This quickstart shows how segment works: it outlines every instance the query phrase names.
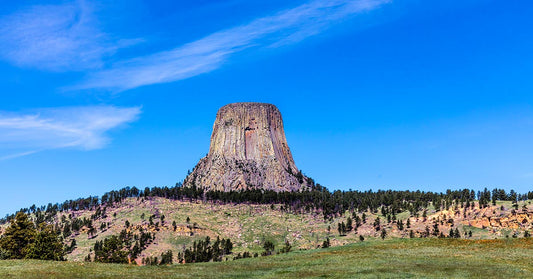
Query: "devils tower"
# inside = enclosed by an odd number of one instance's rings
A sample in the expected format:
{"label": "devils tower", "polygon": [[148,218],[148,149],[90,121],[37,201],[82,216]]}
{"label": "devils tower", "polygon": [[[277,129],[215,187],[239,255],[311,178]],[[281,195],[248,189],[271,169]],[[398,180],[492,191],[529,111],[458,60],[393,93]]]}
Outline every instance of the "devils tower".
{"label": "devils tower", "polygon": [[211,136],[210,149],[208,155],[200,160],[194,169],[185,180],[185,186],[195,186],[203,189],[225,191],[251,189],[262,189],[278,191],[297,191],[307,186],[307,179],[298,170],[295,164],[286,140],[281,113],[274,105],[262,103],[233,103],[222,107],[218,111]]}

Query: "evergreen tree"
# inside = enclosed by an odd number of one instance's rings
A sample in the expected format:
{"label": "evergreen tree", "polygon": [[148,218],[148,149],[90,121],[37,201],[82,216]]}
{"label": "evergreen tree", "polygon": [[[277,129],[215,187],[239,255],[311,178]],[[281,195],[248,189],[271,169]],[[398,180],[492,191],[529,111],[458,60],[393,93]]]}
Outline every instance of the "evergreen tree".
{"label": "evergreen tree", "polygon": [[338,224],[338,231],[340,236],[342,236],[346,235],[346,229],[347,231],[346,224],[343,222],[339,223]]}
{"label": "evergreen tree", "polygon": [[400,220],[397,222],[397,226],[400,231],[402,231],[404,229],[404,225],[402,220]]}
{"label": "evergreen tree", "polygon": [[349,217],[347,218],[346,227],[346,231],[349,232],[353,230],[353,222],[351,218]]}
{"label": "evergreen tree", "polygon": [[382,229],[381,232],[381,238],[384,239],[386,237],[387,233],[385,229]]}
{"label": "evergreen tree", "polygon": [[362,222],[360,217],[357,215],[356,214],[354,219],[356,224],[355,227],[356,230],[360,225],[361,227],[361,222]]}
{"label": "evergreen tree", "polygon": [[438,236],[440,232],[439,227],[437,222],[435,222],[433,228],[433,234],[434,236]]}
{"label": "evergreen tree", "polygon": [[77,244],[75,239],[72,239],[70,244],[67,250],[67,253],[70,253],[76,248]]}
{"label": "evergreen tree", "polygon": [[162,253],[161,256],[161,260],[159,264],[159,265],[163,265],[172,264],[173,260],[173,252],[170,250],[167,251]]}
{"label": "evergreen tree", "polygon": [[381,229],[380,224],[380,217],[377,217],[375,220],[373,225],[376,231],[376,232],[380,230]]}
{"label": "evergreen tree", "polygon": [[322,248],[329,248],[330,246],[330,240],[328,236],[324,242],[323,241]]}
{"label": "evergreen tree", "polygon": [[8,258],[15,259],[21,259],[25,257],[27,253],[29,246],[34,240],[35,234],[36,236],[36,231],[33,223],[31,222],[26,214],[22,212],[18,212],[14,220],[6,230],[0,239],[0,248],[6,253]]}
{"label": "evergreen tree", "polygon": [[96,236],[95,235],[97,231],[92,225],[90,226],[89,227],[89,228],[87,232],[88,236],[88,238],[92,238]]}
{"label": "evergreen tree", "polygon": [[94,246],[95,255],[94,260],[95,262],[110,263],[128,263],[128,252],[124,250],[123,244],[120,238],[116,235],[112,235],[111,237],[106,238],[102,241],[97,241]]}
{"label": "evergreen tree", "polygon": [[424,237],[429,237],[430,235],[430,230],[428,226],[425,227]]}
{"label": "evergreen tree", "polygon": [[59,234],[59,232],[53,230],[52,226],[50,225],[41,224],[39,232],[35,236],[34,240],[28,247],[28,251],[25,257],[29,259],[50,260],[62,261],[66,259],[64,259],[65,249]]}
{"label": "evergreen tree", "polygon": [[[233,245],[230,239],[228,239],[230,238],[226,239],[224,247],[224,254],[230,254],[233,248]],[[224,240],[221,241],[224,243]]]}
{"label": "evergreen tree", "polygon": [[[206,237],[205,240],[194,241],[192,248],[186,248],[183,254],[183,258],[179,253],[178,258],[181,263],[183,261],[187,263],[198,262],[221,261],[223,255],[230,253],[233,245],[229,239],[225,240],[218,237],[212,245],[209,237]],[[242,255],[236,255],[234,259],[238,258],[242,258]],[[243,256],[246,257],[252,257],[249,253]]]}
{"label": "evergreen tree", "polygon": [[275,248],[274,243],[268,240],[266,242],[265,240],[263,247],[265,251],[261,254],[264,256],[272,255],[273,252]]}
{"label": "evergreen tree", "polygon": [[66,224],[63,229],[63,237],[65,238],[71,235],[71,228],[69,224]]}

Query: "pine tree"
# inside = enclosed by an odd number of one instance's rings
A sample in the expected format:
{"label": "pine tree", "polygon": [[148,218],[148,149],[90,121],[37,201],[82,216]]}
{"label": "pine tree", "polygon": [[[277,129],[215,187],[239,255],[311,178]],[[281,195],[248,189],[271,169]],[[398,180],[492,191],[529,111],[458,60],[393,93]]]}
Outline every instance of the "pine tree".
{"label": "pine tree", "polygon": [[356,224],[355,227],[356,230],[360,225],[361,227],[361,222],[362,222],[360,217],[357,215],[356,214],[354,219]]}
{"label": "pine tree", "polygon": [[69,224],[66,224],[63,229],[63,237],[65,238],[71,235],[71,231],[70,226]]}
{"label": "pine tree", "polygon": [[95,236],[95,235],[97,231],[92,225],[90,226],[89,227],[89,228],[87,232],[88,236],[89,239]]}
{"label": "pine tree", "polygon": [[75,248],[76,248],[77,244],[75,239],[72,239],[70,244],[68,248],[68,253],[72,252]]}
{"label": "pine tree", "polygon": [[[230,238],[226,239],[224,246],[224,254],[230,254],[233,248],[233,245],[230,239],[228,239]],[[224,239],[222,242],[224,243]]]}
{"label": "pine tree", "polygon": [[346,235],[346,226],[344,222],[341,222],[342,235]]}
{"label": "pine tree", "polygon": [[53,230],[52,226],[50,225],[41,224],[39,232],[35,235],[35,239],[28,247],[28,251],[25,257],[29,259],[50,260],[62,261],[66,259],[64,259],[65,249],[60,237],[59,232]]}
{"label": "pine tree", "polygon": [[173,254],[172,250],[168,250],[167,252],[163,252],[161,255],[161,260],[159,264],[159,265],[163,265],[172,264],[173,260]]}
{"label": "pine tree", "polygon": [[377,217],[374,222],[374,224],[373,224],[376,231],[376,232],[380,230],[380,217]]}
{"label": "pine tree", "polygon": [[347,218],[346,227],[346,231],[349,232],[353,230],[353,225],[352,221],[353,222],[351,218],[349,217]]}
{"label": "pine tree", "polygon": [[95,255],[94,262],[113,263],[128,263],[128,252],[123,250],[123,244],[120,238],[116,235],[112,235],[111,237],[106,238],[102,241],[97,241],[94,246]]}
{"label": "pine tree", "polygon": [[323,242],[322,247],[322,248],[326,248],[330,247],[330,241],[329,237]]}
{"label": "pine tree", "polygon": [[385,229],[382,229],[381,232],[381,238],[384,239],[386,237],[387,233]]}
{"label": "pine tree", "polygon": [[428,226],[425,227],[424,237],[429,237],[430,233],[430,230]]}
{"label": "pine tree", "polygon": [[433,227],[433,234],[434,236],[438,236],[440,232],[438,225],[438,224],[436,221]]}
{"label": "pine tree", "polygon": [[264,256],[272,255],[273,252],[275,248],[274,243],[268,240],[264,243],[263,247],[265,251],[261,254]]}
{"label": "pine tree", "polygon": [[25,257],[27,253],[29,246],[33,241],[36,234],[36,231],[33,223],[31,222],[26,214],[22,212],[18,212],[14,220],[10,225],[5,231],[0,241],[0,248],[7,254],[8,258],[15,259],[21,259]]}

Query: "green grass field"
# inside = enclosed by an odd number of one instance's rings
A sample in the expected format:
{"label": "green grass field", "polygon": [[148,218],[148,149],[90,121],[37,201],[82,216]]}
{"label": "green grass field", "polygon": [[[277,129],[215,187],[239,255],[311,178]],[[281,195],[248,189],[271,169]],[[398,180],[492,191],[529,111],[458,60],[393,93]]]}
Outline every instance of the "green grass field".
{"label": "green grass field", "polygon": [[299,278],[303,277],[316,278],[405,278],[409,277],[458,278],[531,278],[533,271],[533,239],[472,240],[440,239],[391,239],[383,241],[377,240],[326,249],[298,251],[280,255],[216,263],[205,263],[165,266],[160,267],[89,263],[36,261],[32,260],[16,260],[0,261],[0,278],[192,278]]}

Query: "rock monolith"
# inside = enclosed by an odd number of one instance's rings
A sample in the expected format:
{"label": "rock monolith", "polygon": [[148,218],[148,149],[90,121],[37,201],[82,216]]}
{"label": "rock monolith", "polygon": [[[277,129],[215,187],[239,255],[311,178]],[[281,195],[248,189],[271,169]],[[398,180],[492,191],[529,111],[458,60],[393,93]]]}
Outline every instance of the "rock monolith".
{"label": "rock monolith", "polygon": [[194,169],[187,177],[184,182],[185,186],[194,186],[208,190],[233,191],[248,189],[261,189],[278,191],[297,191],[307,186],[307,179],[296,167],[286,139],[280,111],[273,104],[257,103],[234,103],[221,107],[217,114],[212,133],[209,152],[207,156],[201,159]]}

